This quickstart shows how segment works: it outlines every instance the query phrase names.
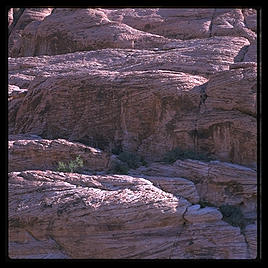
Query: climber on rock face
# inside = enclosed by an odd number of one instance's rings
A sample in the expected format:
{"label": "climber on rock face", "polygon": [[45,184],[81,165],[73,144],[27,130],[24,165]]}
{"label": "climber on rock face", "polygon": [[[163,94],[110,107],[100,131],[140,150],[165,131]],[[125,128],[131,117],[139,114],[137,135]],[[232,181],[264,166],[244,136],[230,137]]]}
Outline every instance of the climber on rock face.
{"label": "climber on rock face", "polygon": [[207,108],[205,102],[208,96],[203,88],[201,91],[200,97],[199,108],[200,110],[201,105],[204,104],[205,108]]}
{"label": "climber on rock face", "polygon": [[199,108],[200,110],[201,105],[204,104],[205,108],[207,108],[205,102],[208,96],[209,95],[207,95],[205,90],[206,90],[207,83],[205,83],[201,88],[200,93],[200,97]]}
{"label": "climber on rock face", "polygon": [[202,104],[204,104],[206,108],[205,100],[206,102],[207,97],[208,97],[205,91],[201,91],[200,97],[199,110]]}

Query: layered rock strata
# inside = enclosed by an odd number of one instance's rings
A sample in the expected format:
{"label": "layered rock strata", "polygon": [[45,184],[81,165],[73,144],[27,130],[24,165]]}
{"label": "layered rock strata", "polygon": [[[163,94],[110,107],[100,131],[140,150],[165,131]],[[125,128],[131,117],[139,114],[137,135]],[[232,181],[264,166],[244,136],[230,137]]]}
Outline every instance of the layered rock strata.
{"label": "layered rock strata", "polygon": [[[8,154],[8,221],[9,258],[35,259],[45,258],[56,259],[254,259],[257,255],[257,96],[257,10],[238,8],[122,8],[11,8],[8,12],[8,123],[9,131]],[[113,168],[115,163],[123,164],[113,152],[129,152],[143,156],[145,166],[129,170],[127,175],[117,174]],[[178,160],[173,163],[162,162],[166,153],[177,147],[186,152],[205,153],[217,160],[208,162],[189,159]],[[78,156],[83,160],[83,166],[78,172],[59,172],[58,167],[60,161],[71,162]]]}
{"label": "layered rock strata", "polygon": [[41,139],[40,137],[32,135],[17,135],[10,135],[10,140],[8,145],[9,161],[9,172],[15,171],[32,170],[44,170],[48,169],[56,170],[59,162],[70,162],[78,156],[82,158],[84,170],[104,171],[109,169],[111,164],[110,155],[97,149],[78,143],[69,142],[63,139],[49,140]]}
{"label": "layered rock strata", "polygon": [[[151,160],[159,160],[165,152],[177,146],[208,152],[223,160],[256,167],[256,65],[232,65],[233,58],[247,40],[235,36],[233,40],[236,45],[243,41],[236,51],[229,59],[229,66],[220,55],[224,50],[215,53],[215,57],[212,64],[212,55],[207,45],[207,53],[211,55],[199,62],[197,55],[202,55],[200,50],[202,46],[196,41],[193,45],[197,51],[193,51],[186,43],[184,49],[157,52],[145,50],[141,51],[113,49],[85,52],[49,57],[11,58],[9,62],[9,83],[28,90],[26,96],[10,100],[9,104],[10,134],[31,133],[50,139],[63,138],[84,143],[101,149],[110,150],[116,146],[120,146],[125,150],[136,151]],[[208,97],[205,106],[200,106],[200,89],[206,87]],[[223,48],[225,43],[229,47],[230,39],[214,39],[211,45],[219,45]],[[191,55],[186,62],[181,56],[181,53]],[[209,80],[206,74],[210,74]],[[230,89],[230,94],[226,93]]]}
{"label": "layered rock strata", "polygon": [[[9,177],[9,221],[10,257],[21,258],[48,258],[52,256],[59,258],[180,258],[250,258],[245,240],[238,227],[233,227],[222,220],[222,214],[215,208],[202,208],[198,205],[193,206],[184,198],[163,191],[156,187],[148,180],[124,175],[93,176],[78,174],[65,174],[60,172],[46,171],[25,171],[21,172],[10,172]],[[33,250],[29,250],[36,245],[39,246]]]}

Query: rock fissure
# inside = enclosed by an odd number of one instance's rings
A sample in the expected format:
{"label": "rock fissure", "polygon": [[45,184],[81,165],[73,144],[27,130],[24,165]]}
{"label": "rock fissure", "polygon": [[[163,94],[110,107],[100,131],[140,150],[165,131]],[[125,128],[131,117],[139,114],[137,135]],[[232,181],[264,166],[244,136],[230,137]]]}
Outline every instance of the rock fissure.
{"label": "rock fissure", "polygon": [[184,215],[187,209],[186,207],[186,209],[182,216],[185,221],[182,225],[181,230],[179,230],[176,234],[174,241],[171,247],[171,250],[169,256],[168,260],[169,259],[170,259],[174,256],[174,252],[177,248],[179,244],[180,240],[179,240],[181,235],[185,229],[186,221],[184,218]]}
{"label": "rock fissure", "polygon": [[214,9],[212,15],[211,20],[209,26],[209,37],[212,37],[212,32],[213,24],[214,16],[215,18],[216,9]]}
{"label": "rock fissure", "polygon": [[240,62],[244,62],[245,55],[247,54],[249,47],[249,45],[247,45],[242,48],[234,59],[234,61],[235,63]]}

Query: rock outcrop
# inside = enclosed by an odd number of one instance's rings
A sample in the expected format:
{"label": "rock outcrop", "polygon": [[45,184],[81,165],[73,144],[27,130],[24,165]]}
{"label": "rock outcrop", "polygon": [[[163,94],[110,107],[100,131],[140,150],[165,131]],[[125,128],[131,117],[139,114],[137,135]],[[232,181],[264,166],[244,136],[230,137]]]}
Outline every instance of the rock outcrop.
{"label": "rock outcrop", "polygon": [[230,9],[161,9],[157,8],[153,9],[147,9],[141,8],[133,9],[129,8],[125,9],[104,9],[57,8],[52,10],[51,8],[36,9],[26,8],[18,21],[19,26],[17,26],[21,37],[16,39],[17,44],[10,47],[10,53],[11,57],[24,56],[51,55],[62,54],[78,51],[99,49],[106,48],[129,48],[142,49],[155,47],[160,48],[167,42],[178,39],[180,40],[208,38],[212,36],[241,36],[245,37],[251,41],[256,38],[256,11],[252,10]]}
{"label": "rock outcrop", "polygon": [[32,170],[44,170],[49,169],[56,170],[59,162],[61,161],[70,162],[78,156],[80,156],[83,162],[83,168],[84,170],[104,171],[110,169],[111,160],[109,154],[97,149],[78,143],[69,142],[63,139],[49,140],[42,139],[41,137],[28,135],[13,135],[9,135],[10,140],[8,145],[9,161],[9,172],[15,171]]}
{"label": "rock outcrop", "polygon": [[[160,160],[164,153],[177,146],[210,152],[222,161],[230,161],[256,167],[256,65],[242,65],[238,68],[228,69],[241,48],[248,42],[245,38],[231,37],[217,37],[210,40],[184,41],[181,48],[163,51],[108,49],[86,52],[79,52],[66,55],[16,58],[10,58],[9,84],[29,89],[26,97],[17,106],[10,102],[10,135],[30,132],[49,139],[54,139],[60,137],[108,150],[120,145],[124,150],[137,151],[151,160]],[[207,89],[208,98],[206,104],[207,108],[206,113],[199,109],[200,89],[204,84]],[[240,87],[245,87],[245,92],[240,94]],[[214,46],[220,46],[213,55]],[[232,87],[231,94],[224,93]],[[229,48],[232,39],[232,55]]]}
{"label": "rock outcrop", "polygon": [[[9,258],[104,259],[253,259],[257,256],[257,82],[257,10],[236,8],[122,8],[10,8],[8,12],[9,41],[8,48],[8,173]],[[83,167],[73,172],[59,171],[59,162],[71,162],[79,155],[83,161]],[[124,151],[140,156],[139,168],[125,169],[126,164],[120,155]],[[188,153],[188,157],[170,163],[164,162],[167,153],[176,148]],[[204,159],[196,160],[196,155],[209,155],[206,163]]]}
{"label": "rock outcrop", "polygon": [[[239,207],[244,214],[244,217],[250,221],[254,221],[257,216],[257,188],[256,171],[247,167],[216,161],[207,162],[209,163],[188,159],[190,160],[177,160],[174,164],[170,165],[158,163],[154,163],[146,167],[142,167],[131,171],[131,175],[138,174],[144,176],[150,180],[150,176],[163,176],[171,178],[186,178],[194,183],[198,195],[201,201],[206,201],[206,203],[217,207],[227,204]],[[169,183],[168,189],[172,189],[173,193],[177,188],[176,181],[169,179],[167,181],[163,181],[163,184]],[[161,188],[161,180],[158,181]]]}
{"label": "rock outcrop", "polygon": [[[21,172],[11,172],[9,178],[9,195],[10,257],[35,258],[57,256],[63,258],[218,258],[247,258],[248,256],[245,240],[239,229],[222,221],[222,215],[216,208],[202,208],[198,205],[193,206],[182,197],[177,197],[161,190],[145,179],[122,175],[98,176],[91,176],[79,174],[67,174],[50,171],[25,171]],[[40,250],[28,251],[37,244]]]}

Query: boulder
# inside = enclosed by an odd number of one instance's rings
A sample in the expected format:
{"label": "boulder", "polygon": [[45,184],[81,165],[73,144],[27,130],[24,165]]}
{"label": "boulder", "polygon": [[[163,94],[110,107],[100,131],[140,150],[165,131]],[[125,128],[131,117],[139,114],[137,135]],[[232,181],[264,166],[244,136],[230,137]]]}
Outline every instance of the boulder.
{"label": "boulder", "polygon": [[[178,236],[177,243],[179,245],[173,252],[171,256],[172,259],[215,259],[249,259],[251,258],[247,252],[247,245],[244,237],[241,233],[239,227],[234,227],[223,221],[222,220],[216,221],[213,220],[204,224],[200,222],[188,224],[185,224],[185,227],[182,233]],[[187,240],[190,234],[191,238]]]}
{"label": "boulder", "polygon": [[[28,38],[26,30],[26,37],[24,31],[29,25],[33,25],[36,29],[40,23],[45,17],[50,15],[53,9],[54,8],[13,8],[9,12],[10,16],[9,23],[11,23],[9,27],[9,38],[8,40],[9,44],[8,48],[9,56],[13,57],[22,56],[21,53],[24,53],[25,47],[25,37]],[[35,44],[28,43],[31,47]]]}
{"label": "boulder", "polygon": [[52,55],[69,53],[79,51],[107,48],[149,48],[161,46],[168,39],[158,35],[142,32],[127,25],[109,20],[103,11],[98,9],[76,8],[77,9],[65,8],[56,8],[51,15],[46,17],[41,23],[34,21],[27,24],[21,35],[21,39],[19,45],[21,49],[12,50],[10,54],[12,57],[23,56]]}
{"label": "boulder", "polygon": [[[180,228],[183,222],[183,214],[189,202],[183,199],[175,198],[172,194],[166,193],[153,186],[150,182],[141,178],[134,178],[127,176],[89,176],[80,174],[45,171],[10,172],[9,185],[9,230],[10,242],[16,243],[16,247],[20,242],[22,253],[24,249],[23,243],[33,243],[27,239],[27,231],[37,241],[54,240],[62,250],[69,258],[136,258],[150,256],[163,246],[166,258],[172,246],[175,234],[174,229]],[[166,236],[168,229],[173,230],[172,234]],[[14,247],[10,247],[11,254]],[[56,254],[51,250],[50,254]]]}
{"label": "boulder", "polygon": [[[143,174],[142,173],[142,177],[147,179],[148,180],[153,183],[153,185],[157,187],[166,192],[172,193],[173,195],[178,197],[182,197],[192,203],[198,203],[200,199],[196,188],[194,183],[193,182],[189,180],[184,178],[160,176],[147,176]],[[137,173],[133,169],[130,173],[130,174]],[[131,175],[134,176],[136,175]]]}
{"label": "boulder", "polygon": [[180,8],[176,9],[166,8],[152,8],[148,9],[140,8],[127,8],[125,9],[102,9],[102,10],[110,20],[120,22],[142,31],[155,34],[169,38],[183,39],[202,38],[206,38],[210,36],[210,28],[211,20],[214,10],[202,8],[194,9]]}
{"label": "boulder", "polygon": [[207,221],[207,222],[212,221],[216,221],[222,219],[222,215],[218,209],[210,207],[200,208],[200,205],[195,205],[188,207],[186,213],[184,214],[184,218],[188,221],[192,223],[195,223]]}
{"label": "boulder", "polygon": [[211,24],[211,31],[212,35],[222,36],[221,35],[227,36],[242,36],[246,38],[251,42],[255,40],[256,38],[256,33],[250,29],[249,29],[245,23],[245,17],[242,9],[233,9],[235,8],[230,9],[226,8],[221,8],[219,9],[215,9],[215,10]]}
{"label": "boulder", "polygon": [[10,135],[11,140],[9,142],[8,147],[9,167],[8,165],[9,172],[15,171],[32,170],[44,170],[48,169],[57,170],[59,161],[67,164],[71,161],[75,160],[77,156],[80,156],[81,160],[83,160],[83,170],[100,171],[107,171],[110,167],[110,155],[97,149],[76,142],[72,142],[62,139],[49,140],[33,135],[27,134],[29,135]]}
{"label": "boulder", "polygon": [[[174,177],[179,177],[186,178],[194,183],[201,202],[205,201],[208,204],[218,207],[226,204],[239,207],[243,213],[245,218],[251,221],[256,219],[257,215],[257,174],[255,170],[244,166],[218,161],[204,162],[188,159],[190,160],[177,160],[174,164],[170,165],[158,163],[154,163],[146,167],[141,167],[135,170],[132,170],[132,174],[138,174],[151,177],[160,176],[170,177],[170,182],[174,182],[174,190],[176,186]],[[169,188],[173,188],[171,184]]]}
{"label": "boulder", "polygon": [[235,63],[230,66],[230,70],[226,71],[220,72],[211,76],[206,90],[208,97],[206,104],[208,108],[218,109],[225,110],[237,110],[245,114],[248,114],[256,117],[256,105],[257,83],[257,66],[253,61],[252,63],[246,62],[241,63]]}

